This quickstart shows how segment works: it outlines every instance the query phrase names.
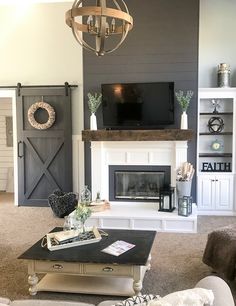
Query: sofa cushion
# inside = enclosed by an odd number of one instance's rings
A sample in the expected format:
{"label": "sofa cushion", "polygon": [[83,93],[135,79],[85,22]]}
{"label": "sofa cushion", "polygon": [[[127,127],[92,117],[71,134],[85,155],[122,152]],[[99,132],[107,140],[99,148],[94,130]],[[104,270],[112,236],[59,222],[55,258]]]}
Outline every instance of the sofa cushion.
{"label": "sofa cushion", "polygon": [[209,306],[213,305],[214,296],[212,290],[209,290],[201,288],[195,288],[193,289],[189,289],[181,291],[178,291],[167,295],[162,298],[157,300],[153,300],[148,303],[148,306],[190,306],[188,305],[195,306]]}

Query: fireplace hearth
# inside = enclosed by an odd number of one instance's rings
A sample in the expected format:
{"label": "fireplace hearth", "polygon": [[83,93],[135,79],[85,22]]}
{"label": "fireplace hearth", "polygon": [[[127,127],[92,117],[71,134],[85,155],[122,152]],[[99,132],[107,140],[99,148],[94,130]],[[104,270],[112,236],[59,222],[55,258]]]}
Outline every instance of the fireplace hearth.
{"label": "fireplace hearth", "polygon": [[148,201],[159,200],[159,194],[161,189],[168,188],[170,185],[171,181],[170,177],[171,173],[171,166],[154,166],[132,165],[109,165],[109,200],[112,201],[136,201],[134,202],[140,201],[144,202]]}

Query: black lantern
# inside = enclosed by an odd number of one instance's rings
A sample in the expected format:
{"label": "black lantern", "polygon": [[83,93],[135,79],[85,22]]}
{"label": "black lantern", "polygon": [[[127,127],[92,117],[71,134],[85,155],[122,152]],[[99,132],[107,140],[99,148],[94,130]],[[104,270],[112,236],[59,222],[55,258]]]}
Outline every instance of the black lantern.
{"label": "black lantern", "polygon": [[178,215],[184,216],[187,217],[192,214],[192,197],[190,196],[183,196],[183,197],[178,199]]}
{"label": "black lantern", "polygon": [[172,212],[175,208],[174,190],[176,188],[172,187],[168,187],[170,188],[162,189],[160,190],[159,197],[159,211],[168,212]]}

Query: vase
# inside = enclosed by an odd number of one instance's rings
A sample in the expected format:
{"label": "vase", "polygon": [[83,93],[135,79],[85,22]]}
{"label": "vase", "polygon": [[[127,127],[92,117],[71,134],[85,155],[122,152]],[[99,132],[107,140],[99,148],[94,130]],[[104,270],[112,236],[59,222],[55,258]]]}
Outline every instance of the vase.
{"label": "vase", "polygon": [[176,185],[177,193],[178,198],[182,198],[184,196],[189,196],[187,197],[191,196],[191,190],[192,180],[188,181],[176,181]]}
{"label": "vase", "polygon": [[97,121],[96,117],[94,113],[93,112],[90,116],[90,130],[97,130]]}
{"label": "vase", "polygon": [[183,112],[181,116],[181,129],[188,129],[188,119],[186,111],[183,111]]}
{"label": "vase", "polygon": [[89,189],[87,185],[86,184],[84,188],[81,192],[81,203],[83,203],[87,205],[90,205],[92,200],[92,198],[91,191]]}

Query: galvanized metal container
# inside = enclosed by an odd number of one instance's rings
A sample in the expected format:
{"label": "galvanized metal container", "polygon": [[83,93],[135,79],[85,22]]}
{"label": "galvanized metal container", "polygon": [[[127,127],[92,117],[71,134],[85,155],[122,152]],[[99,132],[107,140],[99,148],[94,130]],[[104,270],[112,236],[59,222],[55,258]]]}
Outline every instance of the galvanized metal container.
{"label": "galvanized metal container", "polygon": [[229,65],[225,63],[220,63],[218,66],[218,87],[229,87],[230,85],[230,65]]}

